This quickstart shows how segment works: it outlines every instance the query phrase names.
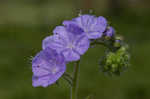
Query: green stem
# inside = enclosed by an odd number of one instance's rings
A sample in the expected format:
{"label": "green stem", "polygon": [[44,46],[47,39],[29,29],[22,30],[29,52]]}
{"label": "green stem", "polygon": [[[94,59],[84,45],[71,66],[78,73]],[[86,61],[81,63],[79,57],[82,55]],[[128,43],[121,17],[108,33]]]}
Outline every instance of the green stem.
{"label": "green stem", "polygon": [[111,41],[96,41],[92,42],[90,46],[98,45],[102,45],[107,48],[111,51],[114,52],[121,47],[117,47],[113,46],[114,42],[115,42],[114,39],[109,40]]}
{"label": "green stem", "polygon": [[108,46],[103,42],[99,42],[95,41],[91,43],[91,46],[96,45],[102,45],[106,47]]}
{"label": "green stem", "polygon": [[71,91],[71,99],[77,99],[77,94],[78,84],[79,70],[80,69],[79,66],[80,60],[76,62],[74,68],[73,77]]}

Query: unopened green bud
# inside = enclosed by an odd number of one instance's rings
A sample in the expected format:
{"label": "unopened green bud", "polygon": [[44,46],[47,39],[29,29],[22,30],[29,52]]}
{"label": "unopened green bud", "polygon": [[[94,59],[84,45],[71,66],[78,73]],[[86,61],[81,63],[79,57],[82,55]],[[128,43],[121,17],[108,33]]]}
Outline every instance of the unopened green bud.
{"label": "unopened green bud", "polygon": [[109,36],[105,36],[106,41],[107,40],[110,40],[112,38]]}
{"label": "unopened green bud", "polygon": [[115,40],[114,45],[114,47],[120,47],[121,45],[121,41],[119,40]]}
{"label": "unopened green bud", "polygon": [[115,52],[108,52],[106,56],[100,63],[101,68],[103,72],[110,74],[118,75],[119,74],[120,76],[121,72],[125,71],[126,68],[129,67],[129,55],[127,51],[127,48],[124,46],[123,46],[120,48]]}
{"label": "unopened green bud", "polygon": [[120,35],[119,35],[114,38],[117,40],[121,40],[121,41],[125,39]]}

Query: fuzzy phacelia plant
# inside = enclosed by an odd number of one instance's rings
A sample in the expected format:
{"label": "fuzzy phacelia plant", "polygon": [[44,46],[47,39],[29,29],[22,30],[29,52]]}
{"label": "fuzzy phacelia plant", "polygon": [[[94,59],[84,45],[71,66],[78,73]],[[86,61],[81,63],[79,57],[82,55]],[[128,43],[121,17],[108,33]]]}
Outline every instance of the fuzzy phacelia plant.
{"label": "fuzzy phacelia plant", "polygon": [[[126,70],[129,66],[129,62],[130,56],[128,50],[128,46],[121,38],[116,32],[114,28],[108,24],[107,19],[101,16],[97,17],[93,15],[85,14],[84,14],[70,20],[67,20],[63,21],[61,26],[57,26],[53,31],[53,35],[51,35],[45,38],[42,43],[42,50],[33,58],[32,63],[32,73],[33,71],[32,84],[35,88],[36,87],[40,86],[45,87],[49,86],[57,82],[61,76],[62,77],[66,79],[69,83],[71,87],[71,99],[77,99],[77,90],[79,70],[79,65],[81,60],[81,56],[85,54],[88,50],[90,48],[92,48],[98,45],[102,45],[106,47],[106,52],[105,56],[102,57],[99,62],[100,71],[110,75],[119,75]],[[68,74],[66,71],[67,68],[66,65],[71,62],[75,63],[74,67],[74,71],[72,75]]]}

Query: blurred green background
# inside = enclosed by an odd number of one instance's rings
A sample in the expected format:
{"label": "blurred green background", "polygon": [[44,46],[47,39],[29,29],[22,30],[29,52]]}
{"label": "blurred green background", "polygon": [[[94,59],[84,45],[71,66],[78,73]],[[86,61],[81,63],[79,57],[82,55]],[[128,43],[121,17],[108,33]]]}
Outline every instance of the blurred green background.
{"label": "blurred green background", "polygon": [[[90,49],[88,51],[82,58],[80,73],[79,90],[78,95],[80,99],[85,99],[86,96],[91,95],[93,96],[93,99],[150,99],[150,33],[150,0],[0,0],[0,66],[0,99],[70,99],[70,89],[67,83],[62,79],[60,79],[60,86],[54,85],[50,86],[47,88],[40,88],[42,87],[34,88],[32,86],[32,82],[31,57],[41,50],[41,42],[46,36],[50,35],[55,26],[61,25],[62,21],[70,19],[77,16],[81,9],[85,13],[89,12],[94,14],[98,16],[105,16],[120,34],[124,36],[126,42],[130,44],[131,60],[131,66],[128,71],[119,77],[109,77],[104,75],[103,73],[99,72],[98,62],[100,57],[104,54],[104,48],[100,46],[96,48]],[[71,72],[73,68],[73,64],[68,64],[67,71]]]}

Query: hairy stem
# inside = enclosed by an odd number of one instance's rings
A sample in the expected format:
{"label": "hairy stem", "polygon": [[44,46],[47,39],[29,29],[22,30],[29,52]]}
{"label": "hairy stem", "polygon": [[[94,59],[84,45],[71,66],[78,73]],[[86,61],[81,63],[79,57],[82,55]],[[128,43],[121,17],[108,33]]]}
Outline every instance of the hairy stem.
{"label": "hairy stem", "polygon": [[77,94],[78,84],[79,70],[80,69],[79,66],[80,60],[76,62],[74,68],[73,77],[71,91],[71,99],[77,99]]}

